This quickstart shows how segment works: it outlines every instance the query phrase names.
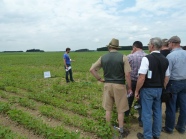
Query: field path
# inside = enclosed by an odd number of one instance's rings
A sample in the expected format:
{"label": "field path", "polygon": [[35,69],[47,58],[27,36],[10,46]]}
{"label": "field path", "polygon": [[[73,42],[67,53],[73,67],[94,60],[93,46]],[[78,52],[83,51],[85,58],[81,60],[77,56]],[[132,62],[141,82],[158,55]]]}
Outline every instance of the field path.
{"label": "field path", "polygon": [[[132,119],[131,122],[130,133],[126,139],[137,139],[137,136],[136,136],[138,132],[141,132],[142,134],[143,130],[142,127],[139,127],[138,122],[135,118],[132,122]],[[160,138],[161,139],[186,139],[186,133],[184,134],[179,134],[174,128],[174,130],[173,134],[167,134],[162,132]],[[162,111],[163,119],[162,126],[164,126],[165,120],[165,104],[162,104]],[[177,116],[178,118],[178,113],[176,114]]]}

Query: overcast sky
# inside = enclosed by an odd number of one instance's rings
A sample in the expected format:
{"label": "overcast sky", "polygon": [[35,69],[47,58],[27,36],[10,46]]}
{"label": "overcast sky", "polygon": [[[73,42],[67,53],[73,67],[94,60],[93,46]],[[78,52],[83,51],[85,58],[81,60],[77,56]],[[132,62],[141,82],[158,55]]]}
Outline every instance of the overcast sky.
{"label": "overcast sky", "polygon": [[73,50],[82,49],[86,48],[92,50],[96,50],[96,48],[103,47],[109,43],[112,38],[117,38],[120,42],[120,46],[131,45],[134,41],[139,40],[146,46],[151,37],[169,38],[175,35],[179,36],[181,39],[181,45],[186,45],[186,0],[0,0],[0,51],[18,51],[20,50],[25,51],[29,49],[40,49],[46,51],[64,51],[66,47],[70,47]]}

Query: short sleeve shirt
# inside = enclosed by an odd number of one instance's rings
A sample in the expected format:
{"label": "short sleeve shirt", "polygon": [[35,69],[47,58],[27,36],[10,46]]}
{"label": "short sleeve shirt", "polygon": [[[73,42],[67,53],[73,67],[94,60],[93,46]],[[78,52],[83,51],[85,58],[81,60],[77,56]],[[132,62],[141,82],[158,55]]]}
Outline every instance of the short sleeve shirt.
{"label": "short sleeve shirt", "polygon": [[[138,72],[138,74],[147,74],[147,72],[149,69],[149,62],[147,58],[148,57],[143,57],[142,60],[140,68]],[[170,76],[169,67],[169,65],[166,71],[165,76]],[[159,53],[159,51],[152,51],[155,52]]]}
{"label": "short sleeve shirt", "polygon": [[69,55],[65,53],[63,56],[63,57],[66,61],[66,64],[70,64],[70,59]]}

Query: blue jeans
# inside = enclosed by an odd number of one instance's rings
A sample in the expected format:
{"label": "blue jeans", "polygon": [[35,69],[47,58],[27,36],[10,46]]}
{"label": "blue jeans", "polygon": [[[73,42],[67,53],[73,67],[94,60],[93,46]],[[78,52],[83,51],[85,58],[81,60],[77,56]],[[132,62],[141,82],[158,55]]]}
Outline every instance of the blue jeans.
{"label": "blue jeans", "polygon": [[140,94],[142,109],[142,114],[143,130],[144,139],[152,139],[153,135],[155,137],[160,137],[162,121],[162,115],[161,100],[162,88],[143,88],[140,90]]}
{"label": "blue jeans", "polygon": [[167,86],[167,90],[170,90],[173,94],[172,99],[168,102],[166,104],[166,114],[165,125],[165,129],[170,132],[173,132],[174,126],[175,128],[176,108],[176,102],[178,103],[180,110],[178,119],[177,124],[176,126],[179,132],[185,132],[186,128],[185,129],[186,123],[186,80],[176,81],[170,80]]}

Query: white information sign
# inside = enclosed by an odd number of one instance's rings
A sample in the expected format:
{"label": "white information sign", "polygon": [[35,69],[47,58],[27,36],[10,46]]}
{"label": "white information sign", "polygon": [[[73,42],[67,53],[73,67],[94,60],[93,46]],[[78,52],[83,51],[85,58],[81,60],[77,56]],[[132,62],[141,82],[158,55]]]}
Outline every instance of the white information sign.
{"label": "white information sign", "polygon": [[51,76],[50,71],[46,71],[45,73],[44,71],[44,78],[50,78]]}

